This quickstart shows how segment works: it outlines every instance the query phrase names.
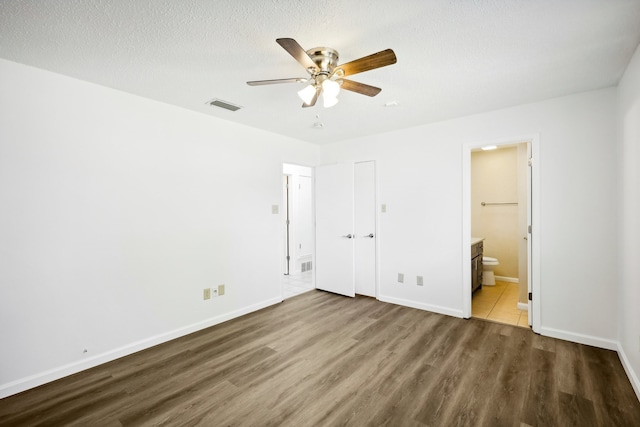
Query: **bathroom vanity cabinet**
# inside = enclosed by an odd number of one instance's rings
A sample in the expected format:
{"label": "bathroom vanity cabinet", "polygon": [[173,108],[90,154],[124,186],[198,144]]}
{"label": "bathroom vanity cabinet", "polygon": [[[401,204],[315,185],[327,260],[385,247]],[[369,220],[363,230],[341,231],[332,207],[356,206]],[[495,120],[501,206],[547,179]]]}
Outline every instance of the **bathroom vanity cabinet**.
{"label": "bathroom vanity cabinet", "polygon": [[471,238],[471,286],[472,292],[482,287],[482,283],[483,263],[482,259],[483,255],[483,239],[479,238]]}

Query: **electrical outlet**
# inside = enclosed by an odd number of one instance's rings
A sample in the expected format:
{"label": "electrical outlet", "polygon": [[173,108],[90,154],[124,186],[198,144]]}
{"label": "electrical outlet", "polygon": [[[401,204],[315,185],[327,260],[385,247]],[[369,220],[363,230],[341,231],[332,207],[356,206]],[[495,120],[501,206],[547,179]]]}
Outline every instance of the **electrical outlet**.
{"label": "electrical outlet", "polygon": [[216,288],[212,288],[211,291],[212,298],[214,298],[218,296],[218,289]]}
{"label": "electrical outlet", "polygon": [[387,205],[385,204],[381,204],[381,213],[386,213],[387,211]]}
{"label": "electrical outlet", "polygon": [[205,288],[203,291],[203,299],[206,300],[210,299],[211,297],[211,289],[209,288]]}
{"label": "electrical outlet", "polygon": [[402,273],[398,273],[398,281],[399,283],[403,283],[404,281],[404,274]]}
{"label": "electrical outlet", "polygon": [[223,284],[219,285],[218,286],[218,295],[221,296],[225,295],[225,285]]}
{"label": "electrical outlet", "polygon": [[417,285],[419,286],[423,286],[423,276],[417,276]]}

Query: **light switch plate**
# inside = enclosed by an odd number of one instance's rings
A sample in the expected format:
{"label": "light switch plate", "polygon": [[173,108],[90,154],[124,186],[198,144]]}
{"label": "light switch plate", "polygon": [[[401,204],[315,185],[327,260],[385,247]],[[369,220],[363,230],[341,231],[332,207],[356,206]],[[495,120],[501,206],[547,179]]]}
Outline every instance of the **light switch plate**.
{"label": "light switch plate", "polygon": [[272,205],[272,214],[279,214],[279,205]]}

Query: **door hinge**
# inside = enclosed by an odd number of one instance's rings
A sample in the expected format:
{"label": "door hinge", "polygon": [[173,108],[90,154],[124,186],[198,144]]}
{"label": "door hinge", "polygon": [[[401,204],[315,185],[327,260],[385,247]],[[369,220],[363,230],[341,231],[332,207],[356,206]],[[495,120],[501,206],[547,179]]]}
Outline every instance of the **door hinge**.
{"label": "door hinge", "polygon": [[529,158],[528,161],[528,166],[531,167],[533,163],[533,158]]}
{"label": "door hinge", "polygon": [[528,300],[531,301],[532,301],[532,292],[529,292],[528,295]]}
{"label": "door hinge", "polygon": [[287,262],[288,261],[290,261],[290,257],[288,254],[286,257]]}
{"label": "door hinge", "polygon": [[530,225],[528,225],[528,233],[531,234],[532,232],[532,226]]}

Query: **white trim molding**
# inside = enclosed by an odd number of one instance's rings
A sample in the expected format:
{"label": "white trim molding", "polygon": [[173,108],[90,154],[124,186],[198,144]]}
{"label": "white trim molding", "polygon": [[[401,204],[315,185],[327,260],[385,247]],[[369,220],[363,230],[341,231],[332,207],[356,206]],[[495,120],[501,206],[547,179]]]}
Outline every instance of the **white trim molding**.
{"label": "white trim molding", "polygon": [[504,282],[515,283],[519,283],[519,278],[510,277],[502,276],[495,276],[495,280]]}
{"label": "white trim molding", "polygon": [[624,369],[639,400],[640,400],[640,380],[638,376],[632,367],[627,357],[621,344],[618,343],[617,351],[622,365]]}
{"label": "white trim molding", "polygon": [[463,318],[462,310],[457,310],[446,307],[429,304],[422,303],[411,300],[385,296],[382,295],[377,298],[381,301],[394,304],[418,309],[422,310],[460,318]]}
{"label": "white trim molding", "polygon": [[540,327],[540,333],[541,335],[587,345],[617,351],[619,347],[619,343],[614,340],[571,332],[547,327]]}
{"label": "white trim molding", "polygon": [[68,364],[33,375],[0,385],[0,399],[16,394],[21,392],[56,380],[94,367],[157,345],[224,322],[267,307],[282,302],[282,298],[275,298],[217,316],[180,328],[176,329],[135,342],[129,344],[86,359]]}

